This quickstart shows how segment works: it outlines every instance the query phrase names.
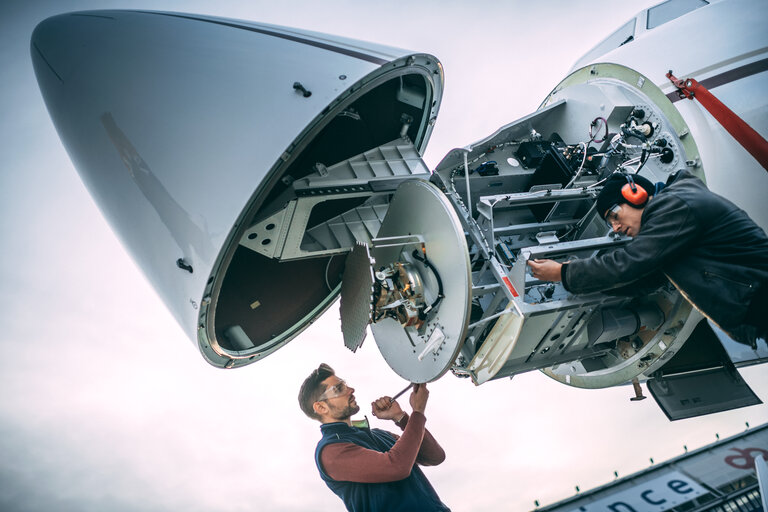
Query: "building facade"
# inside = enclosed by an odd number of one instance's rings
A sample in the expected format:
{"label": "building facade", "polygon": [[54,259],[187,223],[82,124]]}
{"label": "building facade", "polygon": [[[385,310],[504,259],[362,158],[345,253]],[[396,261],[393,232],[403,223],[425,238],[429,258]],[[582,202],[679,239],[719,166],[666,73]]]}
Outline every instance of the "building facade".
{"label": "building facade", "polygon": [[537,508],[536,512],[696,512],[710,511],[717,512],[743,512],[764,511],[765,503],[761,496],[761,480],[764,491],[766,486],[764,470],[756,470],[755,458],[761,455],[768,461],[768,422],[758,427],[751,428],[740,434],[687,453],[644,470],[545,507]]}

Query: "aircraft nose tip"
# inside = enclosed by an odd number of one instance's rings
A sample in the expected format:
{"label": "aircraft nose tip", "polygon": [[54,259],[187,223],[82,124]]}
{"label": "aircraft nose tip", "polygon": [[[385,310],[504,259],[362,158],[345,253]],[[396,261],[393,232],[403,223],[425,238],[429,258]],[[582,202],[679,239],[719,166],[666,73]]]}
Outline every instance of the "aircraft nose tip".
{"label": "aircraft nose tip", "polygon": [[67,69],[69,69],[75,56],[72,51],[72,35],[70,27],[71,23],[68,15],[58,15],[44,20],[37,25],[32,34],[30,44],[30,50],[32,58],[38,77],[43,77],[50,74],[58,80],[62,82]]}
{"label": "aircraft nose tip", "polygon": [[92,11],[57,15],[43,20],[35,27],[30,40],[30,51],[38,80],[50,78],[62,83],[73,77],[90,58],[90,54],[96,47],[90,43],[97,40],[94,36],[109,30],[109,24],[115,20],[102,11]]}

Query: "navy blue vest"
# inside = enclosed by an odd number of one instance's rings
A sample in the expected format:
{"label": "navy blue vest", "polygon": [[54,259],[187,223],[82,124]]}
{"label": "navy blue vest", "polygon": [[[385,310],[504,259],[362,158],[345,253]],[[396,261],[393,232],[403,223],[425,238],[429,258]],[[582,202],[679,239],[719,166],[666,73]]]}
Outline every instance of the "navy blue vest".
{"label": "navy blue vest", "polygon": [[342,422],[335,422],[321,425],[322,437],[316,448],[315,461],[321,476],[330,489],[342,499],[350,512],[451,512],[441,501],[423,473],[415,464],[408,477],[400,481],[380,483],[362,483],[334,480],[325,473],[320,462],[320,453],[326,445],[336,443],[350,443],[381,452],[388,452],[396,442],[393,436],[384,430],[352,427]]}

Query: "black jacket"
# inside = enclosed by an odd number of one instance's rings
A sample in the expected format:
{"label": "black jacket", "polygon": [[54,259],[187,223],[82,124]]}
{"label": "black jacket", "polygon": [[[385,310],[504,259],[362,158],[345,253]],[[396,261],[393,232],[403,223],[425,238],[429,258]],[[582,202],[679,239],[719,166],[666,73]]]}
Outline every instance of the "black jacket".
{"label": "black jacket", "polygon": [[[675,180],[649,201],[642,214],[640,229],[636,237],[621,248],[588,259],[572,261],[563,267],[563,283],[567,290],[576,293],[603,291],[632,284],[661,271],[695,307],[739,341],[753,343],[755,329],[741,329],[745,322],[755,323],[754,307],[750,310],[753,301],[762,301],[768,290],[768,238],[763,230],[751,220],[745,212],[726,199],[709,191],[701,181],[686,171],[681,171]],[[763,323],[768,311],[759,312]]]}

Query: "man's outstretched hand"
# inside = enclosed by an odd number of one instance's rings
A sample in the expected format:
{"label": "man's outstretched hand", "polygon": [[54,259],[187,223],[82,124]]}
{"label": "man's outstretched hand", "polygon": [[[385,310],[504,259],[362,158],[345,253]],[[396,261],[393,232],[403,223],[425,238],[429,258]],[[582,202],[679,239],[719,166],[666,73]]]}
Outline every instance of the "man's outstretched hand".
{"label": "man's outstretched hand", "polygon": [[532,271],[532,275],[539,280],[557,282],[561,281],[561,270],[562,264],[553,260],[547,259],[534,259],[527,262]]}

